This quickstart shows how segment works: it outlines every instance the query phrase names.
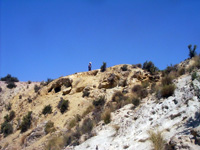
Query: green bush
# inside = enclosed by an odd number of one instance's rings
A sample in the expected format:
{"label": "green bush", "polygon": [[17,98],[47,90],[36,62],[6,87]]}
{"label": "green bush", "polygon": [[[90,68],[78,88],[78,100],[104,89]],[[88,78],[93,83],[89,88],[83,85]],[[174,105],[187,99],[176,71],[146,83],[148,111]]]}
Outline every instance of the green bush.
{"label": "green bush", "polygon": [[147,60],[145,63],[144,61],[143,68],[145,70],[146,70],[152,74],[154,74],[157,70],[158,72],[158,70],[157,66],[156,68],[153,62],[149,61],[149,63]]}
{"label": "green bush", "polygon": [[174,94],[175,86],[176,85],[170,84],[168,85],[164,85],[161,90],[161,96],[165,98],[166,98],[173,95]]}
{"label": "green bush", "polygon": [[106,71],[106,64],[107,66],[106,62],[103,62],[103,64],[100,69],[101,73],[102,72]]}
{"label": "green bush", "polygon": [[15,112],[13,111],[11,111],[9,115],[4,116],[4,120],[7,122],[9,122],[13,120],[15,116]]}
{"label": "green bush", "polygon": [[29,111],[27,115],[23,117],[22,122],[20,127],[21,129],[21,133],[25,132],[30,128],[31,124],[32,116],[31,117],[32,111]]}
{"label": "green bush", "polygon": [[95,107],[102,106],[105,104],[105,96],[100,96],[99,98],[93,101],[93,104]]}
{"label": "green bush", "polygon": [[15,83],[13,82],[9,82],[8,81],[7,88],[11,89],[16,87]]}
{"label": "green bush", "polygon": [[44,107],[42,113],[42,114],[46,115],[47,114],[51,114],[52,113],[52,109],[51,105],[48,105]]}
{"label": "green bush", "polygon": [[19,81],[16,77],[12,77],[9,73],[8,75],[2,78],[1,77],[1,81],[6,81],[6,83],[13,82],[19,82]]}
{"label": "green bush", "polygon": [[198,78],[198,76],[196,72],[193,72],[191,76],[192,81]]}
{"label": "green bush", "polygon": [[13,128],[11,124],[6,121],[5,122],[1,124],[1,133],[5,134],[4,135],[4,137],[8,136],[8,135],[13,133]]}
{"label": "green bush", "polygon": [[60,101],[59,100],[58,108],[59,108],[61,113],[63,114],[67,109],[68,111],[69,104],[69,100],[64,100],[62,97]]}
{"label": "green bush", "polygon": [[127,71],[128,69],[128,67],[127,69],[128,65],[123,65],[121,68],[122,71]]}

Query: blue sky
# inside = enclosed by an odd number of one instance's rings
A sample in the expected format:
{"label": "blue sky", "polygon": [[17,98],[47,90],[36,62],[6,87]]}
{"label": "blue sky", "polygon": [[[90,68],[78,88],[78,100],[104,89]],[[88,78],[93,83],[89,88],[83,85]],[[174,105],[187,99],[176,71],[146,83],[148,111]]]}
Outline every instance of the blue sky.
{"label": "blue sky", "polygon": [[151,61],[160,69],[164,69],[171,64],[176,64],[188,58],[188,50],[187,46],[196,44],[198,54],[200,47],[200,0],[0,0],[0,77],[6,76],[8,73],[16,77],[22,81],[32,80],[33,81],[41,81],[50,78],[56,78],[78,72],[87,71],[87,66],[90,61],[92,62],[92,69],[99,69],[104,60],[108,67],[120,64],[131,64],[144,63],[146,60]]}

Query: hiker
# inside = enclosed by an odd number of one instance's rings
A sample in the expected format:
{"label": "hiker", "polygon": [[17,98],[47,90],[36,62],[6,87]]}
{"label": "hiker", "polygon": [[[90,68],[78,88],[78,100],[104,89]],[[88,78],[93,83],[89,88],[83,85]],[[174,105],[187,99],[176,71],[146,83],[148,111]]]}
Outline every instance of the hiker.
{"label": "hiker", "polygon": [[93,63],[89,62],[88,69],[88,71],[91,71],[92,64]]}

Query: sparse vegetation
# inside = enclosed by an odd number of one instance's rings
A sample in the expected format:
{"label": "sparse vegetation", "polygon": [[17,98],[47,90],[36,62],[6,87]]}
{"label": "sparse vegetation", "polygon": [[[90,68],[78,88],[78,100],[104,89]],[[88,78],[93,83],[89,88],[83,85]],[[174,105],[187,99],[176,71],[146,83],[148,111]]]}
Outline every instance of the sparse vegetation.
{"label": "sparse vegetation", "polygon": [[101,73],[102,72],[106,71],[106,64],[107,66],[106,62],[103,62],[103,64],[100,69]]}
{"label": "sparse vegetation", "polygon": [[153,62],[151,61],[146,61],[145,63],[144,61],[143,68],[145,70],[146,70],[152,74],[153,74],[157,73],[155,72],[158,71],[158,70],[157,66],[156,68]]}
{"label": "sparse vegetation", "polygon": [[25,132],[30,128],[31,124],[32,116],[31,117],[32,111],[29,111],[27,115],[23,117],[22,122],[20,126],[21,130],[21,133]]}
{"label": "sparse vegetation", "polygon": [[40,89],[40,86],[36,85],[35,84],[34,88],[36,94]]}
{"label": "sparse vegetation", "polygon": [[54,128],[54,123],[52,121],[48,121],[46,125],[45,126],[45,132],[46,134],[51,133],[57,130]]}
{"label": "sparse vegetation", "polygon": [[8,135],[13,133],[13,128],[11,124],[9,122],[5,121],[3,121],[5,122],[1,124],[1,133],[5,134],[4,135],[4,137],[8,136]]}
{"label": "sparse vegetation", "polygon": [[0,92],[2,92],[2,88],[0,86]]}
{"label": "sparse vegetation", "polygon": [[9,73],[8,75],[2,78],[1,77],[1,81],[6,81],[6,83],[13,82],[19,82],[19,81],[16,77],[12,77]]}
{"label": "sparse vegetation", "polygon": [[60,101],[59,100],[58,108],[59,108],[61,113],[63,114],[67,109],[68,111],[69,104],[69,100],[64,100],[62,97]]}
{"label": "sparse vegetation", "polygon": [[15,112],[13,111],[12,110],[9,114],[9,115],[4,116],[4,120],[7,122],[8,122],[12,121],[15,117]]}
{"label": "sparse vegetation", "polygon": [[198,78],[198,76],[196,72],[193,72],[191,76],[192,81]]}
{"label": "sparse vegetation", "polygon": [[93,104],[95,107],[102,106],[105,104],[105,96],[101,96],[95,100],[93,100]]}
{"label": "sparse vegetation", "polygon": [[153,132],[154,131],[149,131],[149,140],[152,142],[154,150],[164,150],[165,148],[165,144],[166,144],[165,140],[164,140],[161,132],[157,131],[157,133]]}
{"label": "sparse vegetation", "polygon": [[94,125],[92,120],[90,118],[86,118],[83,122],[82,126],[81,127],[81,131],[84,135],[86,133],[90,134],[92,130]]}
{"label": "sparse vegetation", "polygon": [[126,64],[122,66],[121,69],[123,71],[127,71],[128,69],[128,64],[127,66]]}
{"label": "sparse vegetation", "polygon": [[46,106],[45,106],[42,111],[42,114],[46,115],[47,114],[51,114],[52,112],[52,108],[50,104]]}
{"label": "sparse vegetation", "polygon": [[175,86],[176,85],[170,84],[168,85],[164,85],[161,90],[161,96],[165,98],[166,98],[173,95],[174,94]]}
{"label": "sparse vegetation", "polygon": [[83,94],[82,97],[86,97],[84,96],[88,97],[90,93],[88,90],[83,90]]}
{"label": "sparse vegetation", "polygon": [[7,88],[11,89],[16,87],[16,84],[13,82],[8,82],[7,87]]}
{"label": "sparse vegetation", "polygon": [[111,119],[111,113],[110,109],[106,109],[102,114],[101,117],[105,124],[106,124],[110,123]]}
{"label": "sparse vegetation", "polygon": [[140,101],[137,97],[133,97],[132,102],[132,103],[134,106],[135,107],[139,106],[140,102]]}
{"label": "sparse vegetation", "polygon": [[148,96],[148,92],[147,89],[144,88],[140,85],[136,85],[132,88],[132,92],[136,94],[136,96],[142,99]]}
{"label": "sparse vegetation", "polygon": [[91,105],[87,107],[87,109],[83,112],[82,117],[83,118],[88,114],[94,110],[94,105]]}
{"label": "sparse vegetation", "polygon": [[5,106],[5,107],[7,111],[11,110],[12,106],[10,102],[6,105]]}

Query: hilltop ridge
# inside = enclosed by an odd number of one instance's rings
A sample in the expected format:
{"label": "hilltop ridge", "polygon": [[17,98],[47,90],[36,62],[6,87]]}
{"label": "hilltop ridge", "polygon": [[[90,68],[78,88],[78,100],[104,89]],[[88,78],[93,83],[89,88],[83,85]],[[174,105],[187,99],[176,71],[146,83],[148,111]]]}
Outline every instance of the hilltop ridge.
{"label": "hilltop ridge", "polygon": [[[199,59],[194,57],[193,59],[182,62],[175,67],[168,68],[169,73],[159,72],[152,73],[135,65],[118,65],[108,68],[102,73],[100,69],[87,72],[76,73],[56,79],[47,84],[35,82],[28,83],[24,82],[18,82],[16,88],[8,89],[5,82],[0,81],[0,85],[2,89],[0,97],[0,123],[2,124],[5,120],[5,116],[10,114],[11,110],[15,112],[15,118],[8,122],[13,126],[13,133],[6,136],[2,133],[0,137],[0,145],[2,149],[63,149],[93,149],[97,146],[100,149],[151,149],[153,146],[150,141],[148,132],[155,129],[163,132],[165,142],[165,146],[174,147],[181,150],[182,142],[186,141],[186,147],[192,149],[200,148],[198,143],[197,132],[192,130],[200,125],[188,124],[191,119],[194,123],[198,122],[198,113],[200,108],[199,103],[198,90],[200,86],[198,76],[200,71],[196,68],[190,69]],[[161,84],[165,74],[174,78],[173,82],[169,82],[176,88],[172,95],[162,96]],[[31,126],[24,132],[21,130],[24,119],[28,112],[31,112]],[[196,78],[192,80],[192,73],[197,73]],[[173,146],[174,138],[178,138]],[[51,126],[47,130],[47,126],[51,124]],[[185,138],[178,139],[183,135]],[[49,108],[44,111],[45,106]],[[187,130],[187,135],[183,132]],[[66,108],[62,111],[61,112],[61,108]],[[10,110],[7,109],[10,104]],[[190,131],[195,133],[194,136]]]}

